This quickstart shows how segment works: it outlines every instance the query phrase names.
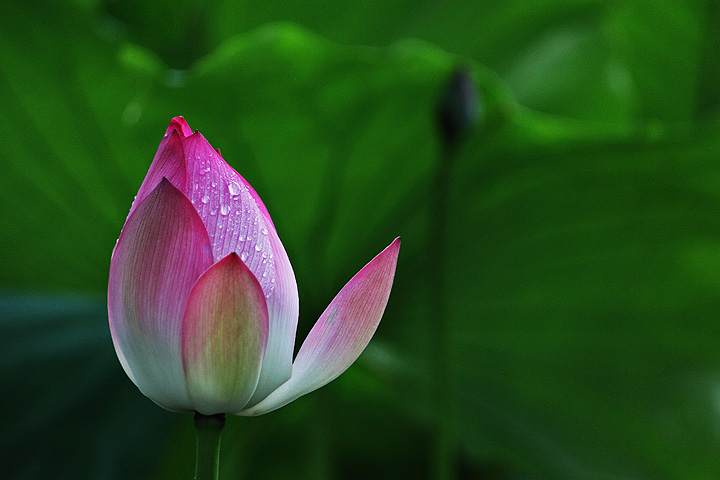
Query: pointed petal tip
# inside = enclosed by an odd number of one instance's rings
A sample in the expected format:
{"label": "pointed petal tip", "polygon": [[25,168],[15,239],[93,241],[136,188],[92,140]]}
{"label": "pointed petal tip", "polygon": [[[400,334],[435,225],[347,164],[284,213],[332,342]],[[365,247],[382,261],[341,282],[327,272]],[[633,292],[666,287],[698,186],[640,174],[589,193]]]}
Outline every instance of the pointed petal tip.
{"label": "pointed petal tip", "polygon": [[387,258],[393,263],[392,270],[392,274],[394,277],[394,272],[395,264],[399,255],[399,252],[401,244],[401,238],[402,237],[398,236],[386,247],[361,269],[359,273],[363,272],[368,269],[373,268],[372,266],[378,263],[383,261],[383,259]]}
{"label": "pointed petal tip", "polygon": [[250,271],[246,264],[242,260],[240,256],[237,252],[231,252],[220,260],[220,261],[216,263],[232,263],[235,267],[243,270],[247,270],[253,277],[257,282],[257,278],[252,271]]}
{"label": "pointed petal tip", "polygon": [[182,116],[178,116],[173,118],[172,118],[166,130],[165,136],[170,136],[174,130],[182,137],[186,137],[193,133],[188,124]]}
{"label": "pointed petal tip", "polygon": [[[231,269],[237,269],[242,275],[246,275],[253,280],[248,280],[253,284],[253,288],[257,287],[262,292],[262,287],[258,278],[246,264],[237,252],[231,252],[216,263],[221,264]],[[263,302],[265,298],[263,294]]]}
{"label": "pointed petal tip", "polygon": [[184,193],[167,178],[164,175],[155,188],[150,192],[149,196],[154,195],[160,194],[167,195],[180,195],[185,197]]}
{"label": "pointed petal tip", "polygon": [[396,261],[399,254],[399,252],[401,245],[401,237],[399,236],[384,250],[389,250],[393,252]]}

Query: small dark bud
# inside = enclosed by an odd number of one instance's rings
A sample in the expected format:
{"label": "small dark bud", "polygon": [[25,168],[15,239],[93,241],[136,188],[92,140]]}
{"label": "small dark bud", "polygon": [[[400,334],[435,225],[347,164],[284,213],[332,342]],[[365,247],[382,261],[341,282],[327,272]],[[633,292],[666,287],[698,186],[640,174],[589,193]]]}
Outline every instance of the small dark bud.
{"label": "small dark bud", "polygon": [[469,71],[464,68],[457,68],[453,73],[438,104],[437,115],[438,129],[445,146],[452,147],[458,145],[466,133],[473,128],[480,118],[480,107],[479,94]]}

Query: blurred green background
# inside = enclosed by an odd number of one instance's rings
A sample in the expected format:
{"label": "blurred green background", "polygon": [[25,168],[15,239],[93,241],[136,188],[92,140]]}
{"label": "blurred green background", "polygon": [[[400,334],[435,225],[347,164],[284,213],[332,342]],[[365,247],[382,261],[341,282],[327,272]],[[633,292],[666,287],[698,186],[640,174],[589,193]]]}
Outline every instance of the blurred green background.
{"label": "blurred green background", "polygon": [[[1,454],[4,479],[192,479],[195,439],[190,415],[169,414],[141,395],[122,371],[110,341],[104,297],[111,250],[170,117],[184,115],[258,191],[272,215],[298,277],[301,306],[298,344],[343,283],[399,234],[403,242],[394,288],[381,327],[363,356],[338,381],[276,412],[257,418],[229,418],[222,444],[222,478],[303,479],[659,479],[720,478],[720,75],[720,6],[715,1],[479,0],[424,2],[397,0],[280,2],[95,0],[5,1],[0,2],[0,315],[0,376],[4,419]],[[435,114],[454,70],[466,67],[480,98],[477,123],[450,153],[444,152]]]}

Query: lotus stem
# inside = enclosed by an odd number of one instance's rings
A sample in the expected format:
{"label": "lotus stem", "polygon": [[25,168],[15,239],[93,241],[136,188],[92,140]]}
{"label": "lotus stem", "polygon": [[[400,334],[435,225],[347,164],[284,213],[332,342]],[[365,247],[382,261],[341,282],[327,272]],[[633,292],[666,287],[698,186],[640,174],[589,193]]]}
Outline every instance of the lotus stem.
{"label": "lotus stem", "polygon": [[447,146],[443,151],[435,179],[433,209],[433,222],[436,232],[433,236],[432,251],[438,252],[439,257],[433,266],[434,290],[431,305],[434,327],[435,349],[435,389],[436,393],[435,404],[438,426],[435,442],[434,478],[438,480],[447,480],[453,477],[454,451],[454,385],[452,371],[453,367],[451,359],[451,328],[446,310],[444,275],[444,254],[446,250],[447,206],[447,197],[449,193],[449,179],[453,153]]}
{"label": "lotus stem", "polygon": [[447,235],[451,171],[459,147],[463,144],[469,131],[476,126],[480,112],[479,96],[469,70],[463,67],[456,67],[437,106],[436,117],[441,149],[433,187],[431,220],[434,230],[427,250],[434,252],[434,261],[430,263],[433,282],[433,294],[430,305],[432,322],[434,326],[435,356],[435,403],[438,425],[435,442],[433,477],[438,480],[448,480],[455,477],[456,453],[456,378],[451,318],[447,313],[445,274],[445,254],[448,250]]}
{"label": "lotus stem", "polygon": [[217,480],[219,477],[219,464],[221,435],[225,422],[225,414],[220,414],[208,416],[196,412],[194,420],[197,436],[196,463],[195,480]]}

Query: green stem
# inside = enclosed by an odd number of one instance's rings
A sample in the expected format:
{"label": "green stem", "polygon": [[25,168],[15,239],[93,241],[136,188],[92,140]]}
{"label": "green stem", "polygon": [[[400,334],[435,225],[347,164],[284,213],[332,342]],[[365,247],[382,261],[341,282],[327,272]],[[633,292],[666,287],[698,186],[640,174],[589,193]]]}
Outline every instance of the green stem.
{"label": "green stem", "polygon": [[443,96],[437,106],[436,117],[441,149],[438,166],[434,179],[431,218],[433,230],[428,246],[428,251],[433,252],[433,261],[429,263],[433,286],[430,307],[435,345],[435,366],[436,412],[438,425],[435,443],[434,476],[435,480],[448,480],[455,477],[456,455],[456,380],[452,317],[448,316],[445,279],[446,254],[448,250],[447,237],[451,171],[458,149],[479,119],[480,111],[478,92],[467,68],[456,68],[452,74]]}
{"label": "green stem", "polygon": [[219,476],[219,464],[221,433],[225,423],[225,415],[221,414],[209,416],[206,416],[196,412],[194,419],[197,436],[196,463],[195,480],[217,480]]}
{"label": "green stem", "polygon": [[450,172],[454,151],[451,145],[444,145],[435,178],[432,216],[433,232],[430,247],[436,257],[430,266],[434,283],[430,309],[432,313],[435,343],[434,351],[435,355],[435,385],[436,393],[435,404],[438,426],[435,440],[433,474],[433,479],[446,480],[453,478],[454,452],[454,380],[453,376],[451,330],[452,330],[446,310],[445,285],[444,281],[445,253],[447,248],[446,235]]}

